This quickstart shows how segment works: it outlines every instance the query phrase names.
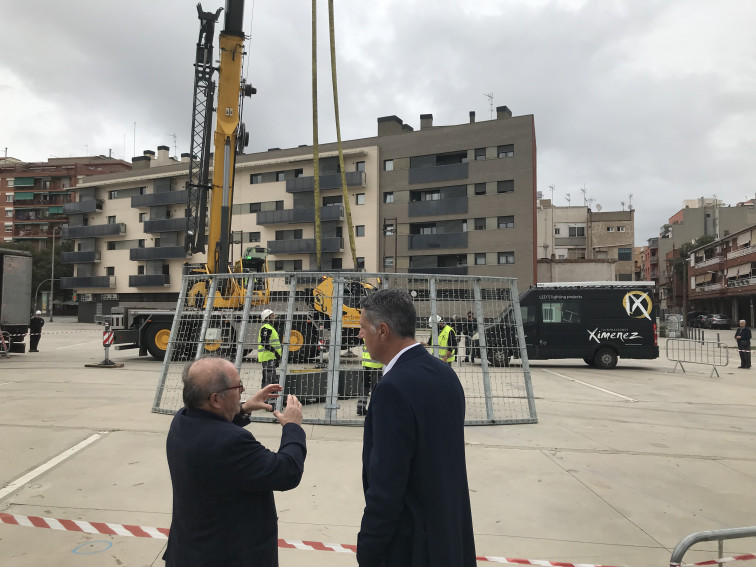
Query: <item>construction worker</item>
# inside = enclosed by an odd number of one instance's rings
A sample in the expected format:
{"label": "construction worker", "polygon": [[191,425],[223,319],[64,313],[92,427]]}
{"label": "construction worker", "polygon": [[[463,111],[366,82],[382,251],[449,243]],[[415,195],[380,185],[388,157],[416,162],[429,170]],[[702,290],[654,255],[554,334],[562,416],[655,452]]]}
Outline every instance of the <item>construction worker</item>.
{"label": "construction worker", "polygon": [[282,354],[282,349],[278,333],[273,324],[276,318],[275,313],[270,309],[264,309],[261,314],[262,325],[258,334],[258,360],[262,365],[262,388],[277,381],[276,369],[280,362]]}
{"label": "construction worker", "polygon": [[366,415],[367,411],[368,398],[374,387],[380,379],[382,375],[383,364],[371,359],[363,338],[362,353],[362,394],[359,396],[357,404],[357,415],[362,416]]}
{"label": "construction worker", "polygon": [[[435,323],[438,328],[438,336],[439,358],[450,365],[456,360],[457,344],[456,334],[453,328],[445,322],[439,315],[429,317],[428,322],[430,329]],[[434,345],[426,344],[425,346],[436,346]],[[432,340],[432,334],[430,340]]]}

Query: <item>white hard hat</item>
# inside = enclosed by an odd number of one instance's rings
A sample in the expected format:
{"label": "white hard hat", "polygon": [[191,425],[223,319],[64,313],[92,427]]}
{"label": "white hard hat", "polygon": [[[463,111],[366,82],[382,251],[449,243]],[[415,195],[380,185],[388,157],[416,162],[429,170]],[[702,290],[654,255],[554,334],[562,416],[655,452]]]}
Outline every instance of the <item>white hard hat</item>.
{"label": "white hard hat", "polygon": [[36,315],[40,315],[42,314],[40,310],[37,310],[35,314]]}
{"label": "white hard hat", "polygon": [[433,316],[429,317],[428,321],[428,325],[431,327],[435,324],[439,324],[443,322],[443,319],[438,315]]}
{"label": "white hard hat", "polygon": [[262,311],[261,316],[261,320],[264,321],[271,315],[274,313],[273,310],[269,309],[266,309]]}

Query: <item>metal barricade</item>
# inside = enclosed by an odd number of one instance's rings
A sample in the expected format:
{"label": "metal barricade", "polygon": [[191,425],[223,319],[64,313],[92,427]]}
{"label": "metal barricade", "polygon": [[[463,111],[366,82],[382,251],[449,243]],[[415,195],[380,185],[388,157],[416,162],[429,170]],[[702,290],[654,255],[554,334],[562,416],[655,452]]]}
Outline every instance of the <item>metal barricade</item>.
{"label": "metal barricade", "polygon": [[716,564],[720,566],[729,561],[737,560],[756,559],[756,555],[751,553],[742,555],[737,555],[731,558],[724,558],[724,541],[727,540],[741,538],[756,537],[756,526],[749,527],[732,528],[717,530],[697,532],[689,535],[679,542],[673,551],[670,560],[670,567],[681,567],[684,554],[694,545],[701,542],[717,541],[718,545],[718,555],[717,559],[694,564],[695,565],[703,564],[710,565]]}
{"label": "metal barricade", "polygon": [[[417,315],[416,340],[435,345],[441,328],[428,326],[429,319],[438,316],[455,329],[458,342],[457,355],[452,365],[466,393],[466,424],[537,423],[535,404],[520,315],[516,279],[508,278],[412,274],[275,272],[184,276],[169,342],[153,405],[153,412],[173,414],[183,406],[181,374],[187,362],[201,356],[222,356],[234,362],[249,394],[261,388],[263,366],[257,362],[262,313],[269,309],[275,313],[274,325],[281,341],[281,361],[275,373],[286,394],[295,394],[303,404],[305,423],[362,425],[365,418],[358,414],[359,402],[370,394],[364,382],[369,373],[363,370],[362,342],[359,337],[360,300],[374,289],[388,287],[406,289],[414,299]],[[505,336],[492,324],[509,311],[512,323]],[[271,415],[259,411],[252,419],[270,421]],[[242,289],[234,302],[227,290]],[[516,363],[501,352],[520,354]],[[427,348],[432,355],[439,357],[439,346]],[[279,396],[277,404],[280,409],[285,397]],[[197,289],[207,290],[198,296]]]}
{"label": "metal barricade", "polygon": [[683,362],[687,363],[711,365],[712,369],[710,377],[715,374],[719,377],[717,367],[723,367],[728,365],[729,359],[729,353],[726,345],[718,341],[712,341],[685,339],[677,339],[669,338],[666,344],[666,351],[667,359],[676,363],[673,372],[676,371],[678,364],[685,373]]}

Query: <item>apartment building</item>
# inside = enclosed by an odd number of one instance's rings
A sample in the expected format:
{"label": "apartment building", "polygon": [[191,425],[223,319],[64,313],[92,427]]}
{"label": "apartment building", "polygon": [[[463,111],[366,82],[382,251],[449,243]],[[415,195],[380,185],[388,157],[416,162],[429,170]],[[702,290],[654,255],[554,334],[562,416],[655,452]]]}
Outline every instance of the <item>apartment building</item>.
{"label": "apartment building", "polygon": [[60,236],[62,227],[68,222],[62,207],[71,200],[73,189],[85,177],[104,173],[125,171],[131,169],[131,163],[101,156],[89,157],[51,158],[44,162],[27,163],[11,158],[0,159],[0,200],[3,204],[3,242],[32,242],[38,250],[47,249],[53,236]]}
{"label": "apartment building", "polygon": [[[467,123],[450,126],[434,126],[432,115],[421,115],[419,131],[395,116],[379,117],[377,137],[343,141],[348,203],[344,201],[336,144],[321,144],[319,170],[322,253],[318,267],[315,248],[313,147],[303,146],[237,156],[232,219],[232,257],[236,259],[247,246],[258,245],[268,249],[270,271],[352,271],[448,274],[518,277],[522,289],[536,282],[535,221],[536,148],[533,115],[514,117],[507,107],[498,107],[495,120],[477,121],[471,112]],[[75,250],[63,259],[75,265],[75,275],[63,281],[61,286],[79,291],[85,312],[107,311],[110,305],[175,301],[184,263],[205,262],[204,253],[186,257],[184,249],[188,164],[169,160],[166,145],[135,159],[130,172],[98,176],[76,187],[77,200],[64,206],[70,220],[63,237],[75,240]],[[352,263],[346,219],[347,203],[354,228],[357,264]]]}
{"label": "apartment building", "polygon": [[633,258],[634,240],[634,210],[610,211],[593,210],[586,206],[555,207],[549,199],[540,199],[537,209],[538,242],[536,249],[538,260],[538,281],[632,281],[635,276],[635,263]]}

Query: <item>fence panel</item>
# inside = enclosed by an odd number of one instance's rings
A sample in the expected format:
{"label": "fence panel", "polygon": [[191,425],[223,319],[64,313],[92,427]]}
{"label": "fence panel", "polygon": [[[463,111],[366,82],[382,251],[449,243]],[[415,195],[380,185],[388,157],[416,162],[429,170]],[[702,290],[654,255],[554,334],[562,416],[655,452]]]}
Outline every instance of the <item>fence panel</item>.
{"label": "fence panel", "polygon": [[712,370],[711,375],[715,374],[719,376],[717,368],[727,366],[729,361],[729,353],[726,345],[717,341],[713,341],[671,338],[667,340],[666,349],[667,359],[676,362],[673,372],[679,366],[685,373],[684,363],[704,364],[712,366]]}
{"label": "fence panel", "polygon": [[[416,334],[418,341],[437,345],[438,327],[427,324],[431,316],[439,316],[455,330],[459,346],[452,366],[466,391],[466,424],[536,423],[537,419],[515,279],[406,274],[336,273],[323,275],[304,272],[185,275],[152,411],[172,414],[183,406],[181,374],[187,362],[201,356],[223,356],[234,362],[249,394],[262,387],[262,368],[257,359],[260,343],[261,314],[268,308],[274,312],[273,324],[281,339],[282,359],[276,372],[285,394],[294,393],[302,403],[306,423],[362,425],[364,418],[357,413],[358,400],[366,395],[359,330],[360,302],[366,295],[384,286],[406,289],[413,297],[417,313]],[[501,336],[503,325],[491,326],[506,312],[516,324],[509,326],[505,336]],[[521,354],[516,364],[501,352],[514,350]],[[272,417],[258,413],[252,419],[267,421]],[[427,347],[437,357],[438,346]],[[285,398],[277,400],[280,409]]]}

